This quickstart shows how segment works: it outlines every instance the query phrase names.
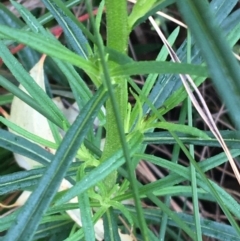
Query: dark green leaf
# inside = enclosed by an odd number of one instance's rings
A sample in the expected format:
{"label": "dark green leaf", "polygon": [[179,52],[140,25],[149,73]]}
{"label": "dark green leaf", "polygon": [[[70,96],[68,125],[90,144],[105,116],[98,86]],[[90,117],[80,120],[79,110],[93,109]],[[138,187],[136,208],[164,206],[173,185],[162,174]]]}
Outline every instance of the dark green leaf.
{"label": "dark green leaf", "polygon": [[42,216],[46,210],[58,189],[61,182],[79,147],[88,131],[92,125],[91,125],[98,111],[106,99],[106,92],[102,87],[99,90],[83,109],[81,114],[77,118],[66,134],[53,159],[40,181],[37,187],[23,207],[16,220],[6,235],[5,240],[16,240],[20,241],[31,240],[38,226]]}
{"label": "dark green leaf", "polygon": [[240,113],[240,74],[239,65],[233,55],[229,45],[226,40],[221,29],[214,18],[212,13],[209,8],[209,4],[205,1],[191,0],[181,0],[176,2],[180,11],[188,24],[197,44],[201,48],[201,52],[207,63],[210,75],[219,94],[225,103],[231,117],[237,129],[240,129],[240,123],[239,119]]}
{"label": "dark green leaf", "polygon": [[[52,120],[53,118],[55,123],[57,122],[59,126],[65,129],[68,124],[68,122],[61,112],[59,110],[55,104],[50,99],[44,91],[35,81],[11,53],[8,49],[3,43],[4,42],[0,42],[0,55],[2,58],[4,62],[9,69],[16,78],[22,85],[25,88],[29,95],[31,95],[42,108],[42,109],[46,108],[45,109],[49,117],[50,115]],[[2,82],[4,82],[4,79],[2,79]],[[7,86],[11,86],[13,85],[9,85]],[[46,106],[48,106],[47,110]],[[14,32],[16,31],[11,31]]]}
{"label": "dark green leaf", "polygon": [[51,116],[47,110],[38,104],[37,104],[35,100],[24,92],[2,76],[0,76],[0,86],[1,86],[23,101],[36,110],[47,118],[54,123],[59,126],[61,126],[61,125],[52,115]]}
{"label": "dark green leaf", "polygon": [[[203,146],[221,147],[219,143],[210,131],[204,133],[210,137],[210,139],[205,139],[198,137],[191,135],[184,134],[179,132],[176,132],[176,133],[181,141],[185,144],[189,144]],[[162,131],[164,132],[146,133],[144,135],[144,143],[149,144],[168,144],[172,145],[176,143],[176,140],[172,137],[170,133],[168,132]],[[229,148],[234,149],[238,149],[240,144],[240,140],[239,137],[240,133],[237,131],[220,131],[221,134],[225,142]]]}
{"label": "dark green leaf", "polygon": [[18,153],[29,158],[34,160],[44,165],[48,165],[49,161],[51,161],[53,155],[44,149],[22,137],[16,135],[7,131],[1,129],[0,132],[0,146],[4,148],[13,152]]}
{"label": "dark green leaf", "polygon": [[[94,231],[94,227],[92,219],[92,213],[90,205],[89,197],[87,192],[85,192],[80,195],[78,195],[78,199],[79,209],[82,211],[80,212],[82,224],[85,240],[94,241],[95,239]],[[80,167],[78,171],[77,180],[78,181],[80,181],[84,173]]]}
{"label": "dark green leaf", "polygon": [[120,238],[118,233],[118,229],[116,221],[116,218],[112,208],[109,208],[106,212],[103,217],[104,231],[104,240],[107,241],[120,241]]}
{"label": "dark green leaf", "polygon": [[79,23],[77,19],[65,5],[64,2],[57,0],[51,1],[53,0],[43,0],[43,2],[61,26],[63,29],[67,39],[71,46],[74,51],[78,54],[87,59],[89,54],[88,51],[90,50],[90,46],[88,45],[87,40],[83,34],[79,25]]}

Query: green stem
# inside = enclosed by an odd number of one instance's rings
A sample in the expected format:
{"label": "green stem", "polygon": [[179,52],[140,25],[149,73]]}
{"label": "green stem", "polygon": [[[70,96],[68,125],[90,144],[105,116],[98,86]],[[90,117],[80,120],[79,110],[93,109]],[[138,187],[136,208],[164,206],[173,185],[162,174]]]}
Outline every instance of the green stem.
{"label": "green stem", "polygon": [[[109,66],[115,66],[108,62],[108,67],[107,65],[103,47],[102,39],[101,39],[93,20],[92,11],[90,3],[86,0],[86,4],[90,15],[90,20],[93,25],[94,32],[97,40],[97,44],[99,49],[99,53],[100,59],[102,66],[104,78],[103,80],[108,90],[111,102],[112,103],[107,103],[107,118],[107,123],[106,128],[107,132],[107,143],[104,150],[103,157],[109,157],[117,150],[122,147],[124,158],[125,156],[127,171],[128,169],[129,179],[131,184],[138,217],[139,224],[143,238],[143,240],[148,240],[148,232],[146,223],[144,217],[137,185],[136,180],[133,169],[133,163],[131,160],[130,155],[129,148],[126,142],[126,138],[124,134],[124,130],[123,126],[125,115],[120,115],[120,113],[126,113],[127,105],[127,80],[119,78],[114,80],[118,86],[117,90],[112,87],[113,80],[109,74]],[[126,7],[121,10],[125,11],[125,18],[121,20],[122,14],[119,14],[119,7],[115,17],[120,16],[122,26],[120,25],[117,26],[118,32],[124,33],[120,28],[127,28],[127,13],[126,2],[124,3],[125,0],[121,0],[121,5]],[[110,184],[108,188],[116,183],[116,173],[113,180],[111,176],[107,178]],[[111,29],[110,28],[108,31],[108,42],[113,44],[115,43],[110,41]],[[116,9],[116,4],[118,0],[112,0],[113,5]],[[111,4],[111,0],[109,0],[108,1],[108,9],[110,9]],[[123,35],[121,40],[127,39],[127,35]],[[122,51],[126,52],[124,47],[123,46]],[[112,128],[111,124],[115,126],[115,128]],[[121,49],[114,49],[116,50],[121,51]],[[114,39],[114,31],[112,36]],[[117,27],[115,26],[111,24],[112,27]],[[113,129],[114,133],[110,131]],[[110,21],[109,16],[108,19]],[[105,160],[104,158],[101,160]]]}
{"label": "green stem", "polygon": [[128,41],[128,29],[127,8],[127,1],[125,0],[106,0],[105,3],[106,9],[107,31],[107,45],[108,47],[116,50],[122,53],[126,53],[127,49]]}
{"label": "green stem", "polygon": [[[107,47],[111,48],[124,54],[126,54],[128,41],[128,31],[127,8],[127,0],[106,0],[106,9],[107,31]],[[121,145],[118,128],[114,112],[113,105],[109,99],[106,104],[106,141],[102,157],[102,160],[104,160],[113,154]],[[117,78],[113,81],[118,85],[114,90],[117,104],[117,108],[119,112],[122,124],[123,123],[126,117],[127,109],[128,96],[127,87],[127,78]],[[116,177],[117,173],[115,172],[108,176],[105,180],[106,187],[110,189],[112,188],[116,181]],[[109,63],[109,68],[113,68],[116,64],[112,62]]]}

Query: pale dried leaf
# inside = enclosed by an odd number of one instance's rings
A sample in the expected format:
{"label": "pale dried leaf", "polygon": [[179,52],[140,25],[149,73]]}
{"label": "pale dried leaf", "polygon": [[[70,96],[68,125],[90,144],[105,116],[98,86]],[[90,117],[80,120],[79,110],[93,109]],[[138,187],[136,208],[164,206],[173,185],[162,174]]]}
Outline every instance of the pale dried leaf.
{"label": "pale dried leaf", "polygon": [[[14,97],[12,103],[10,115],[9,120],[19,126],[32,133],[50,141],[55,142],[48,123],[47,119],[42,115],[24,102],[15,96]],[[44,59],[42,59],[31,69],[30,74],[39,86],[45,91],[44,79],[43,64]],[[14,154],[16,160],[19,165],[25,169],[29,170],[40,166],[39,163],[28,158],[18,154]],[[22,85],[18,87],[25,92],[28,93]],[[53,153],[54,153],[54,150],[48,149]]]}

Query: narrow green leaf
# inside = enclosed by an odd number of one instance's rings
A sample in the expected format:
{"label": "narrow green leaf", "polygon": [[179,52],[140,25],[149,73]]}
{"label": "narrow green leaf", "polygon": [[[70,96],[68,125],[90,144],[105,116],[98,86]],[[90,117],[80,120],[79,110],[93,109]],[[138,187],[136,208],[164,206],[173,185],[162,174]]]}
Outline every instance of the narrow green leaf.
{"label": "narrow green leaf", "polygon": [[212,14],[209,8],[207,1],[189,0],[176,1],[179,9],[190,28],[195,40],[200,48],[203,56],[207,63],[210,75],[219,94],[225,103],[228,110],[229,110],[229,114],[238,130],[240,128],[240,120],[239,122],[240,110],[239,108],[240,104],[240,74],[239,65],[233,55],[228,43]]}
{"label": "narrow green leaf", "polygon": [[[135,12],[136,17],[135,18],[136,20],[133,26],[132,27],[130,22],[132,22],[130,18],[129,17],[129,28],[135,29],[134,28],[144,22],[148,19],[148,17],[155,15],[157,11],[161,11],[161,10],[165,9],[172,4],[174,4],[176,0],[158,0],[160,1],[155,1],[156,3],[151,7],[150,7],[148,11],[144,11],[142,8],[140,11],[141,14],[137,14],[139,13]],[[143,4],[145,5],[149,4],[147,3]],[[140,9],[141,7],[142,6],[137,7]],[[132,16],[131,18],[134,19]],[[147,2],[146,0],[145,2]],[[141,16],[142,14],[142,18]]]}
{"label": "narrow green leaf", "polygon": [[[200,220],[202,228],[203,235],[214,238],[218,240],[224,241],[229,240],[233,241],[237,241],[239,240],[239,236],[238,235],[233,228],[229,225],[209,220],[210,219],[201,218]],[[147,221],[152,222],[156,224],[160,224],[158,223],[161,222],[162,212],[161,210],[151,209],[145,209],[144,212],[145,217]],[[193,218],[193,216],[191,215],[186,214],[182,213],[176,213],[176,214],[183,222],[187,224],[193,229],[195,229]],[[168,225],[172,227],[178,227],[174,221],[170,218],[168,220]],[[135,211],[133,207],[128,207],[128,209],[131,213],[135,215]],[[119,213],[116,209],[115,212]]]}
{"label": "narrow green leaf", "polygon": [[120,238],[118,233],[118,229],[116,221],[116,218],[113,212],[113,209],[111,208],[109,208],[106,212],[103,217],[104,231],[104,240],[107,241],[120,241]]}
{"label": "narrow green leaf", "polygon": [[[190,144],[202,146],[216,147],[220,147],[219,143],[216,139],[211,132],[207,131],[206,135],[210,138],[204,139],[200,137],[194,136],[188,134],[184,134],[179,132],[175,132],[181,141],[185,144]],[[144,143],[149,144],[175,144],[176,140],[173,138],[169,132],[161,131],[163,132],[145,133],[144,136]],[[240,144],[240,140],[238,137],[240,134],[238,131],[220,131],[221,134],[228,147],[231,149],[238,149],[238,148]]]}
{"label": "narrow green leaf", "polygon": [[[63,62],[56,58],[53,58],[54,61],[65,76],[67,77],[75,98],[78,104],[79,108],[82,108],[92,96],[92,94],[86,84],[71,64],[64,62]],[[36,33],[42,33],[44,36],[52,38],[56,40],[54,36],[43,28],[41,24],[38,21],[28,10],[18,3],[17,2],[13,2],[13,4],[18,10],[21,14],[26,23],[27,23],[32,31]],[[101,121],[103,118],[101,115],[100,117]]]}
{"label": "narrow green leaf", "polygon": [[25,24],[16,16],[2,3],[0,3],[0,22],[1,24],[10,26],[15,28],[19,28],[23,26]]}
{"label": "narrow green leaf", "polygon": [[[28,190],[30,187],[31,191],[39,181],[39,180],[45,172],[46,171],[46,167],[42,167],[35,169],[26,171],[22,171],[0,176],[0,195],[2,195],[10,193],[14,191],[23,190]],[[71,178],[70,180],[69,176],[73,176],[75,175],[79,165],[79,163],[72,163],[65,177],[67,180],[73,184],[75,183]],[[43,164],[47,165],[51,161],[50,158],[47,163],[45,162],[41,162],[42,166]],[[51,160],[54,157],[52,156]]]}
{"label": "narrow green leaf", "polygon": [[[35,81],[10,52],[6,46],[1,42],[0,43],[0,55],[6,65],[19,82],[20,82],[29,94],[30,95],[34,98],[39,105],[48,112],[48,116],[52,116],[50,117],[56,121],[53,122],[57,122],[59,126],[61,126],[64,130],[66,127],[68,122],[61,112],[59,110],[55,104],[50,99],[44,91]],[[4,79],[1,80],[4,82]],[[13,85],[9,85],[7,86],[11,86]],[[47,110],[46,106],[48,106]]]}
{"label": "narrow green leaf", "polygon": [[97,77],[98,77],[98,73],[96,67],[90,62],[84,59],[78,55],[72,52],[62,45],[56,40],[55,41],[51,38],[44,36],[40,34],[32,33],[27,31],[14,29],[7,27],[3,25],[0,25],[0,37],[3,39],[10,39],[24,44],[31,47],[36,50],[42,53],[44,53],[52,57],[55,57],[72,64],[83,69],[86,73],[91,74]]}
{"label": "narrow green leaf", "polygon": [[206,139],[210,139],[205,132],[202,131],[194,127],[187,126],[185,125],[177,124],[166,122],[160,122],[153,124],[149,124],[148,127],[149,129],[153,128],[157,128],[164,129],[171,131],[178,131],[182,133],[188,134],[194,136],[198,137],[197,138],[205,140]]}
{"label": "narrow green leaf", "polygon": [[[38,19],[39,23],[43,25],[44,24],[50,21],[54,18],[52,14],[49,12],[46,13]],[[78,5],[81,0],[68,0],[70,1],[65,1],[65,5],[67,8],[71,8],[77,5]]]}
{"label": "narrow green leaf", "polygon": [[24,129],[17,125],[12,122],[11,122],[7,119],[4,118],[0,116],[0,122],[1,122],[9,128],[17,133],[22,136],[39,144],[43,145],[50,148],[57,149],[58,145],[55,144],[57,143],[54,143],[38,136]]}
{"label": "narrow green leaf", "polygon": [[27,171],[23,171],[11,174],[5,175],[0,177],[0,195],[2,195],[10,193],[14,191],[24,190],[34,187],[38,182],[44,170],[44,168],[38,168],[33,170]]}
{"label": "narrow green leaf", "polygon": [[35,144],[22,137],[18,136],[14,134],[4,130],[0,130],[0,146],[4,148],[13,152],[18,153],[29,158],[34,160],[44,165],[48,165],[48,164],[52,159],[53,155],[47,151]]}
{"label": "narrow green leaf", "polygon": [[[239,236],[233,228],[229,225],[224,224],[219,222],[215,222],[210,220],[201,218],[200,221],[199,219],[201,225],[202,231],[202,235],[214,238],[214,239],[219,240],[225,241],[228,240],[235,241],[239,240]],[[181,217],[184,222],[188,223],[190,227],[195,228],[193,217],[189,215],[183,213],[179,213],[179,217]],[[169,225],[177,226],[172,222],[172,221],[169,221]]]}
{"label": "narrow green leaf", "polygon": [[5,95],[1,95],[0,98],[0,105],[3,105],[8,104],[12,102],[13,96],[12,94],[3,94]]}
{"label": "narrow green leaf", "polygon": [[44,5],[47,7],[59,24],[63,29],[66,37],[72,48],[75,52],[86,59],[88,58],[90,47],[87,42],[87,40],[83,34],[79,25],[79,23],[77,19],[65,5],[64,2],[57,0],[43,0]]}
{"label": "narrow green leaf", "polygon": [[98,11],[95,19],[95,25],[98,32],[100,32],[101,23],[102,19],[102,17],[104,10],[105,4],[105,0],[102,0],[99,5],[98,7]]}
{"label": "narrow green leaf", "polygon": [[78,149],[89,129],[97,113],[107,97],[106,92],[102,87],[99,90],[83,109],[81,114],[77,118],[66,134],[53,159],[45,173],[39,182],[38,186],[29,198],[12,226],[5,237],[6,241],[14,240],[19,241],[32,240],[34,233],[38,226],[42,216],[48,207],[55,194],[56,193],[61,182]]}
{"label": "narrow green leaf", "polygon": [[20,210],[16,210],[16,211],[6,216],[1,218],[0,221],[0,230],[1,232],[7,230],[10,226],[16,217]]}
{"label": "narrow green leaf", "polygon": [[[80,214],[81,214],[81,218],[82,224],[85,240],[94,241],[95,241],[95,236],[94,227],[92,219],[92,215],[89,198],[87,192],[85,192],[80,195],[78,195],[78,204],[81,211]],[[80,181],[84,173],[82,173],[81,166],[78,171],[77,180],[78,181]]]}
{"label": "narrow green leaf", "polygon": [[0,74],[0,86],[1,86],[23,101],[36,110],[40,113],[58,126],[61,127],[62,125],[53,115],[46,110],[47,109],[42,107],[38,104],[37,104],[35,100],[24,92],[2,76]]}
{"label": "narrow green leaf", "polygon": [[[12,13],[5,5],[1,4],[0,5],[0,24],[1,24],[14,28],[21,28],[25,25],[22,20],[15,15],[13,11]],[[26,47],[16,53],[16,54],[18,57],[23,66],[28,70],[30,70],[39,59],[39,53],[33,50],[28,47]],[[13,45],[16,46],[16,44]]]}
{"label": "narrow green leaf", "polygon": [[[133,7],[133,8],[128,18],[129,31],[133,30],[132,29],[132,28],[137,20],[145,15],[154,5],[157,0],[147,0],[149,1],[143,0],[138,0]],[[166,0],[158,0],[158,4],[164,1]]]}
{"label": "narrow green leaf", "polygon": [[186,74],[199,76],[208,77],[208,72],[206,68],[206,67],[198,65],[179,63],[168,62],[162,61],[138,61],[140,62],[136,62],[122,65],[116,67],[110,71],[110,74],[115,77],[120,76],[138,75],[145,74],[155,73],[162,74],[170,73],[175,74]]}
{"label": "narrow green leaf", "polygon": [[[163,196],[168,195],[180,197],[178,196],[187,196],[192,197],[192,191],[190,186],[187,186],[177,185],[175,186],[170,186],[166,188],[162,188],[153,192],[155,196]],[[201,194],[207,194],[205,193],[207,192],[200,188],[197,188],[196,191]],[[142,196],[145,197],[145,196],[146,195]]]}
{"label": "narrow green leaf", "polygon": [[[21,28],[25,25],[21,19],[19,18],[4,5],[1,2],[0,4],[0,24],[1,24],[14,28]],[[26,70],[30,70],[39,59],[39,53],[33,50],[28,47],[26,47],[19,51],[15,54],[17,55],[19,60],[26,69]],[[16,44],[15,44],[12,46],[16,46]]]}
{"label": "narrow green leaf", "polygon": [[[60,205],[70,200],[78,194],[79,195],[85,191],[86,190],[95,185],[100,181],[102,180],[112,172],[124,164],[126,158],[122,157],[123,153],[121,149],[120,149],[117,151],[106,160],[88,174],[80,181],[73,187],[70,189],[61,197],[55,202],[55,205]],[[140,133],[136,133],[136,135],[132,137],[130,141],[129,142],[130,147],[129,148],[131,154],[133,154],[136,149],[141,142],[142,136]]]}
{"label": "narrow green leaf", "polygon": [[211,9],[214,13],[215,17],[219,24],[225,21],[227,17],[236,5],[238,1],[239,0],[213,0],[212,2],[211,0],[210,7]]}

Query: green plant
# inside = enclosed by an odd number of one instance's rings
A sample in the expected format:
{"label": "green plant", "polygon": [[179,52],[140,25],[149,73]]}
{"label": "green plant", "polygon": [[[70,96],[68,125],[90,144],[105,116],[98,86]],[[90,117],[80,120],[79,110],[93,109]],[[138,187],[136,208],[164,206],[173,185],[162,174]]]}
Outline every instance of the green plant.
{"label": "green plant", "polygon": [[[195,160],[192,145],[219,145],[213,135],[191,126],[191,102],[186,103],[182,106],[178,125],[164,120],[164,115],[189,97],[176,74],[186,74],[192,76],[194,83],[198,86],[205,81],[207,77],[211,77],[222,99],[225,103],[234,126],[239,129],[239,71],[238,64],[231,52],[231,48],[239,41],[240,25],[237,20],[238,12],[230,14],[237,1],[213,0],[211,4],[214,15],[207,1],[183,0],[175,2],[192,33],[177,52],[183,63],[176,63],[166,60],[168,55],[167,48],[163,46],[156,60],[152,61],[134,61],[127,53],[129,35],[135,27],[157,11],[172,5],[175,1],[170,0],[138,1],[128,15],[126,0],[106,0],[100,2],[96,18],[89,0],[85,2],[90,18],[91,31],[74,16],[69,8],[83,1],[42,0],[49,12],[37,19],[26,9],[16,2],[11,2],[22,16],[26,25],[18,19],[1,4],[0,8],[4,13],[2,17],[10,20],[10,26],[0,25],[0,57],[22,87],[18,88],[3,76],[0,77],[1,86],[46,117],[46,126],[50,131],[50,136],[41,136],[21,127],[20,123],[14,124],[13,116],[9,120],[1,118],[2,123],[19,135],[1,129],[0,145],[5,149],[22,155],[41,164],[39,168],[18,172],[3,173],[0,179],[0,194],[5,195],[17,190],[33,191],[23,206],[0,220],[1,231],[8,230],[3,240],[89,240],[102,239],[104,234],[104,240],[124,240],[122,233],[130,233],[125,226],[117,220],[118,215],[133,229],[132,236],[139,240],[163,240],[167,237],[183,240],[178,234],[179,229],[191,240],[201,240],[203,234],[220,240],[239,240],[240,230],[235,218],[239,219],[239,203],[221,187],[206,177],[204,173],[228,161],[225,154],[221,153],[198,163]],[[67,118],[50,98],[51,88],[47,87],[48,94],[35,82],[36,78],[25,70],[33,64],[30,59],[24,61],[25,69],[6,47],[16,42],[22,43],[30,47],[18,53],[18,58],[23,60],[30,54],[37,60],[39,55],[35,50],[48,56],[49,73],[56,74],[62,84],[70,86],[72,95],[81,111],[72,125]],[[145,160],[170,171],[163,179],[144,185],[136,179],[135,170],[140,160]],[[200,219],[198,203],[201,199],[216,203],[220,206],[230,224],[223,224],[205,219]],[[169,206],[171,196],[193,197],[194,215],[172,211]],[[171,161],[147,153],[146,148],[149,143],[174,144]],[[64,30],[67,48],[42,26],[54,18]],[[236,146],[239,141],[238,131],[226,133],[220,131],[234,158],[240,154]],[[99,30],[106,6],[106,23],[107,37],[105,46]],[[142,89],[130,78],[135,75],[145,75],[146,79]],[[189,161],[191,166],[186,167],[177,162],[181,149]],[[73,223],[71,218],[81,209],[81,228]],[[179,27],[170,34],[168,41],[173,45],[179,33]],[[153,203],[157,209],[143,208],[141,202],[142,198]],[[149,224],[160,224],[159,234],[152,232]],[[13,96],[6,95],[1,98],[3,104],[11,102]],[[100,151],[103,128],[106,132],[104,149]],[[64,180],[72,184],[66,189],[58,188]],[[96,134],[93,125],[95,117],[100,123]],[[86,83],[90,80],[96,90],[93,94]],[[136,102],[133,107],[128,101],[128,95],[133,96]],[[59,128],[66,133],[62,138],[59,132]],[[38,120],[28,116],[29,120],[37,123]],[[158,196],[166,197],[163,203]],[[184,124],[188,114],[189,124]],[[104,230],[96,231],[96,225]],[[190,144],[189,151],[184,144]],[[77,202],[72,201],[77,196]],[[23,110],[22,104],[18,109]],[[225,32],[220,29],[220,24]]]}

